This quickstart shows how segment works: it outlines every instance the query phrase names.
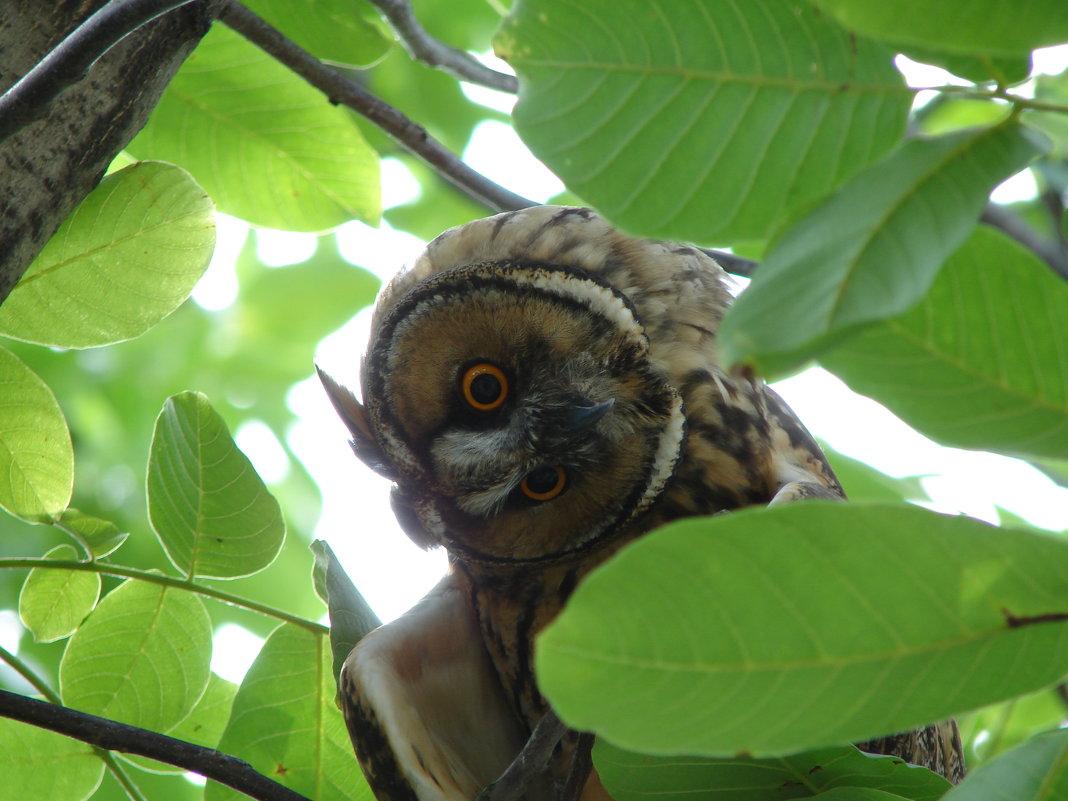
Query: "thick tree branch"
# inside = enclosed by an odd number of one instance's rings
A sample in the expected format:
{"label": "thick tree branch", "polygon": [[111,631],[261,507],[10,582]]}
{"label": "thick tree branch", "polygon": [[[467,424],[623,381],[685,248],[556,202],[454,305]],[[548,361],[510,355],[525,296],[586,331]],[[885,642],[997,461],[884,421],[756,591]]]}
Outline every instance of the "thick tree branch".
{"label": "thick tree branch", "polygon": [[344,104],[378,126],[405,148],[428,163],[433,169],[471,197],[497,211],[512,210],[531,206],[535,203],[500,186],[466,165],[454,154],[430,136],[425,129],[365,89],[322,63],[267,23],[234,0],[227,0],[220,14],[219,19],[326,94],[331,102]]}
{"label": "thick tree branch", "polygon": [[0,142],[44,115],[52,101],[62,92],[85,78],[93,64],[105,53],[129,34],[164,13],[195,0],[111,0],[87,19],[0,97]]}
{"label": "thick tree branch", "polygon": [[[0,143],[0,302],[4,299],[54,231],[99,180],[114,157],[142,127],[174,73],[206,31],[221,0],[189,2],[123,36],[124,31],[101,32],[81,33],[81,25],[106,4],[101,0],[58,0],[45,4],[35,0],[4,0],[0,23],[0,90],[7,89],[59,47],[58,62],[16,91],[0,123],[19,125],[7,116],[32,115],[35,106],[45,114]],[[107,49],[94,59],[91,47]],[[156,0],[152,10],[160,10],[166,3]],[[75,78],[90,64],[83,80]],[[151,4],[137,4],[144,14]],[[137,14],[122,23],[128,28]],[[108,41],[122,39],[108,50]]]}
{"label": "thick tree branch", "polygon": [[408,0],[370,0],[384,14],[412,57],[430,66],[436,67],[458,79],[482,85],[497,90],[514,94],[519,90],[515,77],[492,69],[480,63],[465,51],[446,45],[431,37],[419,23]]}
{"label": "thick tree branch", "polygon": [[230,755],[151,731],[0,689],[0,715],[62,734],[106,750],[140,755],[183,768],[219,782],[261,801],[309,801],[305,797],[257,772],[247,763]]}

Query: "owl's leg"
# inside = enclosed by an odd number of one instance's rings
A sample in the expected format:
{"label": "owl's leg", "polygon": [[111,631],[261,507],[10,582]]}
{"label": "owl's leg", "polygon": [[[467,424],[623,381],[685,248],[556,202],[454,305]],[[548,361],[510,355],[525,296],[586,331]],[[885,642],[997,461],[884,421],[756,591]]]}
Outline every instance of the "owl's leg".
{"label": "owl's leg", "polygon": [[[522,747],[527,738],[510,707],[488,655],[470,604],[465,577],[454,572],[445,578],[412,611],[365,636],[348,656],[339,678],[342,708],[359,760],[370,785],[379,801],[472,801],[486,785],[498,778]],[[526,801],[542,801],[550,796],[536,784],[526,791]]]}

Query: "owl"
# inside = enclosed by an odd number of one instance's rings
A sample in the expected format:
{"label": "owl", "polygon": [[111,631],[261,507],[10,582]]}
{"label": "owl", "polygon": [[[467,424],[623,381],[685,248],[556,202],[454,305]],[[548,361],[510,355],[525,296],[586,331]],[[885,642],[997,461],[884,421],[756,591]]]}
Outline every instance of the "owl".
{"label": "owl", "polygon": [[[365,637],[348,657],[339,680],[341,702],[361,765],[379,801],[471,801],[510,765],[548,709],[531,670],[534,638],[558,613],[582,577],[633,539],[672,519],[811,498],[843,498],[842,489],[817,445],[784,402],[761,381],[726,373],[717,354],[716,329],[731,300],[728,276],[708,254],[692,246],[627,237],[588,208],[541,206],[489,217],[446,231],[384,289],[378,301],[362,372],[362,400],[323,374],[324,385],[349,430],[357,457],[394,482],[391,501],[402,528],[420,546],[446,548],[450,566],[447,576],[412,611]],[[960,745],[952,723],[864,745],[960,777]],[[556,748],[547,770],[525,789],[528,801],[550,799],[581,759],[578,736],[570,732]],[[594,772],[584,784],[583,799],[608,798]]]}

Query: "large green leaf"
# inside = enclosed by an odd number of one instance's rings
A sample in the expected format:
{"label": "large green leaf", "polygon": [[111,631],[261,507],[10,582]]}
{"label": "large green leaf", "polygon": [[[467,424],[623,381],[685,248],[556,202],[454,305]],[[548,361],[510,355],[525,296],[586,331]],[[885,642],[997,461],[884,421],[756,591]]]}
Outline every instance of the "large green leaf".
{"label": "large green leaf", "polygon": [[0,773],[3,777],[3,796],[10,799],[47,799],[51,801],[82,801],[94,794],[104,774],[104,764],[92,746],[44,729],[7,719],[0,719]]}
{"label": "large green leaf", "polygon": [[1025,165],[1045,147],[1044,137],[1011,121],[996,127],[913,141],[859,175],[786,232],[772,248],[753,281],[730,310],[719,333],[724,361],[750,364],[767,375],[795,369],[858,325],[901,314],[922,298],[945,259],[965,240],[977,221],[992,188]]}
{"label": "large green leaf", "polygon": [[245,5],[279,29],[295,42],[324,61],[357,66],[368,66],[382,57],[393,43],[384,34],[380,26],[373,23],[375,12],[371,5],[360,0],[316,0],[312,2],[294,3],[289,0],[246,0]]}
{"label": "large green leaf", "polygon": [[630,0],[600,5],[566,0],[518,0],[495,41],[495,49],[516,68],[522,91],[513,115],[517,131],[532,150],[578,194],[622,226],[637,233],[703,242],[764,239],[781,218],[797,212],[890,149],[902,135],[910,99],[892,62],[893,51],[851,35],[805,3],[761,0],[738,3],[673,3],[662,0]]}
{"label": "large green leaf", "polygon": [[[334,702],[336,687],[331,670],[331,658],[326,638],[285,623],[271,634],[238,690],[230,720],[219,744],[219,750],[238,756],[269,777],[316,801],[371,801],[372,796],[355,759],[343,719]],[[219,801],[244,798],[236,790],[210,781],[205,794],[206,801]]]}
{"label": "large green leaf", "polygon": [[199,597],[186,591],[171,589],[144,582],[128,581],[109,593],[72,637],[61,661],[59,676],[64,704],[90,713],[158,731],[166,731],[188,715],[207,687],[211,654],[211,629],[209,617]]}
{"label": "large green leaf", "polygon": [[862,34],[899,43],[908,43],[963,53],[1008,56],[1025,54],[1033,49],[1068,41],[1068,19],[1062,0],[1015,0],[1009,4],[1001,0],[940,0],[936,3],[921,0],[811,0],[818,6],[836,17],[843,25]]}
{"label": "large green leaf", "polygon": [[1068,451],[1068,285],[1030,252],[994,229],[980,227],[946,264],[923,302],[905,314],[865,329],[838,348],[823,355],[820,360],[856,391],[875,398],[917,429],[944,444],[990,450],[1026,457],[1059,458]]}
{"label": "large green leaf", "polygon": [[[31,631],[38,642],[50,642],[70,636],[92,610],[99,596],[101,585],[100,574],[91,572],[60,569],[34,568],[27,576],[19,596],[19,616],[26,628]],[[69,560],[76,558],[76,551],[71,545],[60,545],[48,552],[45,558]]]}
{"label": "large green leaf", "polygon": [[170,164],[144,161],[107,176],[72,213],[36,258],[0,309],[0,334],[55,347],[85,348],[136,338],[174,311],[186,299],[208,265],[215,243],[214,209],[210,198],[185,170]]}
{"label": "large green leaf", "polygon": [[183,164],[207,190],[221,210],[261,226],[300,231],[317,231],[334,227],[355,217],[374,224],[379,217],[380,193],[377,156],[363,139],[349,110],[329,104],[324,96],[278,62],[230,30],[216,25],[205,37],[169,85],[146,126],[127,149],[140,158],[158,158]]}
{"label": "large green leaf", "polygon": [[1037,737],[977,769],[961,784],[945,795],[945,801],[988,801],[993,798],[999,801],[1060,801],[1068,796],[1068,729],[1060,729]]}
{"label": "large green leaf", "polygon": [[257,572],[273,562],[284,542],[285,526],[277,501],[271,495],[245,455],[235,445],[225,423],[202,393],[184,392],[169,398],[157,419],[151,447],[148,470],[148,509],[151,523],[174,566],[190,577],[236,578]]}
{"label": "large green leaf", "polygon": [[1048,685],[1068,673],[1068,540],[1026,531],[998,529],[968,518],[941,516],[917,507],[809,502],[674,523],[637,541],[584,580],[561,615],[539,638],[535,660],[540,686],[565,721],[581,730],[591,730],[626,748],[654,754],[774,755],[862,740],[898,731]]}
{"label": "large green leaf", "polygon": [[8,350],[0,347],[0,505],[10,513],[30,522],[49,522],[63,511],[70,499],[73,487],[74,457],[70,434],[62,411],[49,387],[28,367]]}
{"label": "large green leaf", "polygon": [[703,797],[717,801],[787,801],[791,799],[816,797],[823,791],[839,787],[852,791],[865,787],[885,790],[915,801],[936,801],[951,786],[947,780],[929,770],[909,765],[898,758],[867,755],[851,746],[802,753],[780,758],[756,759],[741,757],[729,759],[671,756],[655,756],[625,751],[599,738],[594,749],[594,760],[599,776],[615,801],[660,801],[666,796]]}

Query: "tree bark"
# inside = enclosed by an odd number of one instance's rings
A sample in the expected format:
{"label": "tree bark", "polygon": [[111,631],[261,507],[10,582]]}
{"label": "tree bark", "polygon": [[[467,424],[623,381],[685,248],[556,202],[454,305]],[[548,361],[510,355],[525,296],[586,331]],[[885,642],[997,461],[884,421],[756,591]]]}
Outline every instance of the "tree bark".
{"label": "tree bark", "polygon": [[[79,202],[97,185],[108,165],[143,126],[171,78],[208,29],[219,8],[221,0],[202,0],[180,7],[138,28],[101,56],[83,78],[57,97],[43,116],[0,144],[0,303],[4,299],[53,233]],[[91,14],[105,4],[105,0],[4,0],[0,15],[0,91],[6,91]]]}

